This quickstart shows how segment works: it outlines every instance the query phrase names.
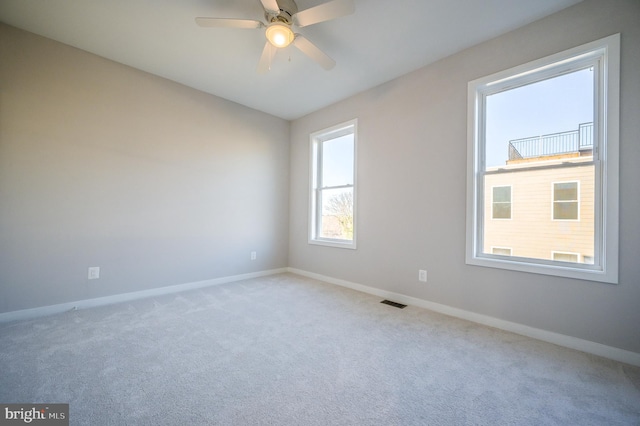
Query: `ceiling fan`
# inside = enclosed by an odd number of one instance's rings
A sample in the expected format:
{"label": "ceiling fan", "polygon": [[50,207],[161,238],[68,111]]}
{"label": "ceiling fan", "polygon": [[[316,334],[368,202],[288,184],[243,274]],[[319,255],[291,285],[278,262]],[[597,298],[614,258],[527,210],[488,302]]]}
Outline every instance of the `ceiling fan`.
{"label": "ceiling fan", "polygon": [[219,27],[249,29],[265,29],[266,42],[258,65],[257,72],[264,73],[269,70],[277,49],[286,47],[291,43],[301,51],[328,71],[335,66],[335,61],[327,55],[302,35],[293,31],[291,26],[304,27],[354,13],[355,9],[353,0],[333,0],[299,12],[295,0],[260,0],[265,12],[266,24],[258,20],[205,17],[194,18],[198,26],[205,27]]}

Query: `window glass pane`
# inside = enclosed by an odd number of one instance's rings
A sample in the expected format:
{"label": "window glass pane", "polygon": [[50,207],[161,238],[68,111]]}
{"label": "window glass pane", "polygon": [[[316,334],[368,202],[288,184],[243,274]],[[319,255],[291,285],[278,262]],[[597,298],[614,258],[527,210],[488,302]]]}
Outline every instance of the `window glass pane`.
{"label": "window glass pane", "polygon": [[493,218],[496,219],[507,219],[511,218],[511,204],[509,203],[494,203],[493,208]]}
{"label": "window glass pane", "polygon": [[346,185],[353,185],[354,175],[354,138],[353,134],[343,136],[323,142],[323,154],[322,169],[323,187],[330,187]]}
{"label": "window glass pane", "polygon": [[587,152],[593,148],[594,94],[594,73],[592,67],[490,95],[486,99],[486,168],[533,161],[554,160],[559,156]]}
{"label": "window glass pane", "polygon": [[569,182],[565,183],[554,183],[554,201],[572,201],[578,199],[577,186],[577,182]]}
{"label": "window glass pane", "polygon": [[342,188],[338,189],[327,189],[322,191],[321,199],[322,205],[322,211],[320,233],[320,238],[325,238],[349,240],[353,240],[353,188]]}
{"label": "window glass pane", "polygon": [[[550,254],[556,250],[569,253],[577,253],[575,262],[594,256],[595,236],[594,209],[595,168],[593,162],[594,72],[592,68],[585,69],[561,75],[486,96],[485,173],[483,253],[492,254],[492,247],[510,247],[517,252],[519,257],[548,260],[555,260]],[[512,217],[512,206],[517,209],[517,217]],[[512,219],[507,221],[491,219]]]}
{"label": "window glass pane", "polygon": [[496,202],[510,202],[511,200],[511,187],[494,187],[493,190],[493,201]]}
{"label": "window glass pane", "polygon": [[554,219],[559,220],[578,220],[578,202],[554,202]]}

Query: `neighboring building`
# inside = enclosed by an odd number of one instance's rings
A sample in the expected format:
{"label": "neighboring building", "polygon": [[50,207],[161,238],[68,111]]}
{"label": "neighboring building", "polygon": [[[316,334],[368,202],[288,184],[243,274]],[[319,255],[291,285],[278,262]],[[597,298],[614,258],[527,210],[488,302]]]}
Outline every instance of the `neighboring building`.
{"label": "neighboring building", "polygon": [[504,166],[488,168],[485,177],[484,242],[484,253],[580,263],[593,263],[594,249],[594,187],[595,177],[592,150],[593,123],[580,124],[579,130],[509,141],[509,159]]}

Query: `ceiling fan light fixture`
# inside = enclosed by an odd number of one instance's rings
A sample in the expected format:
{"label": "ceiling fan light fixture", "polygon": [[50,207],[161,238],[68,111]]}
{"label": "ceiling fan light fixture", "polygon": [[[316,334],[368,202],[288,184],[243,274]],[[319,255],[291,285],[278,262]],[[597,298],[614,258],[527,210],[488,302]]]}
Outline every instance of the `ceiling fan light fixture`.
{"label": "ceiling fan light fixture", "polygon": [[293,32],[289,26],[283,23],[277,22],[269,24],[266,30],[266,37],[269,42],[274,46],[280,48],[286,47],[294,40],[295,36]]}

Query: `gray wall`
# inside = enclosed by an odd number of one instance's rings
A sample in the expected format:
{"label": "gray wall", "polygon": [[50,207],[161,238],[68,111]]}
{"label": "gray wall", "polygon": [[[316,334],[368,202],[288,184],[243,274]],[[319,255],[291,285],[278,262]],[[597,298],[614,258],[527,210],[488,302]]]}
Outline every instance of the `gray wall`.
{"label": "gray wall", "polygon": [[[0,312],[4,312],[277,268],[287,267],[288,245],[289,122],[177,84],[46,39],[0,24]],[[101,266],[101,279],[87,281],[87,267]],[[258,260],[250,261],[251,250],[258,251]]]}
{"label": "gray wall", "polygon": [[[527,26],[467,50],[293,122],[291,129],[290,252],[289,266],[296,268],[403,294],[518,323],[640,353],[640,194],[638,190],[640,150],[640,3],[636,0],[587,0],[582,3]],[[615,285],[465,265],[465,227],[467,122],[467,82],[474,79],[619,32],[621,36],[621,136],[620,284]],[[353,118],[358,118],[358,250],[345,250],[307,244],[309,133]],[[429,282],[424,284],[417,281],[418,269],[428,269]]]}
{"label": "gray wall", "polygon": [[[290,266],[640,353],[640,195],[637,184],[640,180],[640,119],[640,4],[635,0],[587,0],[576,6],[290,123],[1,24],[0,29],[0,312],[4,312],[195,281]],[[468,266],[464,264],[466,163],[466,93],[467,81],[618,32],[622,32],[620,285],[613,285]],[[354,118],[359,118],[358,250],[347,250],[307,245],[308,189],[308,133]],[[86,277],[88,266],[101,266],[101,279],[89,282]],[[417,282],[418,268],[429,269],[428,285]],[[250,262],[249,251],[258,250],[258,260]]]}

